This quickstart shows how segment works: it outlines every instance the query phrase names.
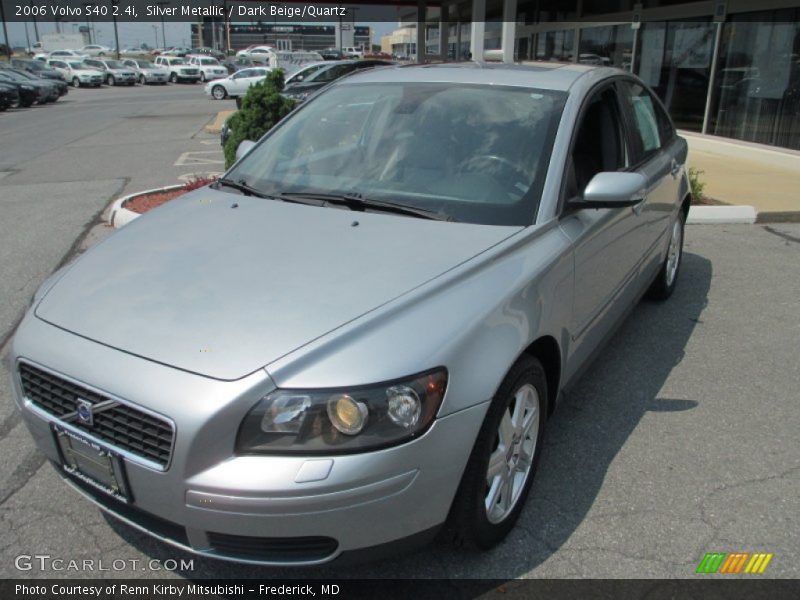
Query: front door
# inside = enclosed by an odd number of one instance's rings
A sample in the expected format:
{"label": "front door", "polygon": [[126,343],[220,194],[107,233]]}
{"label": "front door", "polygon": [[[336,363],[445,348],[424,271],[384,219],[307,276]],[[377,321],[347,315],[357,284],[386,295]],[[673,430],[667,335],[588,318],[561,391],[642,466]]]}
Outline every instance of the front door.
{"label": "front door", "polygon": [[599,172],[627,171],[631,165],[631,150],[622,109],[615,85],[609,84],[590,95],[582,110],[566,168],[566,182],[563,196],[562,229],[573,242],[575,282],[571,326],[572,347],[570,365],[580,364],[603,339],[608,330],[634,299],[633,285],[643,254],[645,219],[643,214],[647,199],[634,207],[610,209],[571,209],[569,201],[580,200],[589,181]]}

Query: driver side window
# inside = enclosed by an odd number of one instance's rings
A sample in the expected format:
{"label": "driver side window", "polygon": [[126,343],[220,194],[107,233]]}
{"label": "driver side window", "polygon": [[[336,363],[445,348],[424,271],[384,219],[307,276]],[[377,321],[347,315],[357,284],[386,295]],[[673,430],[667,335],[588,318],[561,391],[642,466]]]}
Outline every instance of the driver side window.
{"label": "driver side window", "polygon": [[582,197],[585,189],[591,179],[600,172],[610,172],[623,170],[628,166],[627,153],[624,143],[622,122],[616,95],[613,87],[609,87],[595,93],[586,104],[580,120],[567,165],[565,195],[566,201]]}

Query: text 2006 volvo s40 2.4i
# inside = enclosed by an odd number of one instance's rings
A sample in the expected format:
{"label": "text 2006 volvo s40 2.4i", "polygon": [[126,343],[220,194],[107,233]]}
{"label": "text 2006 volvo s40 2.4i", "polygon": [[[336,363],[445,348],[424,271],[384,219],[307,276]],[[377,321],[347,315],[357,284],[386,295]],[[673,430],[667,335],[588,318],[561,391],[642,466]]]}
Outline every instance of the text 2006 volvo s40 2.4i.
{"label": "text 2006 volvo s40 2.4i", "polygon": [[439,530],[461,543],[487,549],[504,538],[518,518],[533,481],[545,425],[561,392],[641,295],[668,298],[676,284],[690,192],[684,166],[687,150],[657,98],[637,78],[616,69],[575,65],[452,65],[381,68],[343,79],[316,95],[255,144],[243,142],[238,162],[216,183],[176,199],[120,230],[44,282],[15,336],[12,356],[15,397],[36,442],[68,482],[105,510],[152,535],[203,555],[262,564],[314,564],[426,540]]}

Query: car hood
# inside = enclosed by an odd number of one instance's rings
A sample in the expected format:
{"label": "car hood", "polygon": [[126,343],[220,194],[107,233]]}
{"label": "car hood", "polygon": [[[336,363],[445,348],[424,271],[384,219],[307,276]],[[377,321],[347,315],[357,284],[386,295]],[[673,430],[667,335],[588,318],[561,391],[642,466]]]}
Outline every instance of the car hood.
{"label": "car hood", "polygon": [[126,226],[79,259],[43,297],[34,312],[40,319],[84,337],[151,360],[218,379],[238,379],[444,273],[517,232],[520,228],[451,223],[378,213],[365,213],[336,208],[320,208],[225,193],[204,188],[175,200]]}

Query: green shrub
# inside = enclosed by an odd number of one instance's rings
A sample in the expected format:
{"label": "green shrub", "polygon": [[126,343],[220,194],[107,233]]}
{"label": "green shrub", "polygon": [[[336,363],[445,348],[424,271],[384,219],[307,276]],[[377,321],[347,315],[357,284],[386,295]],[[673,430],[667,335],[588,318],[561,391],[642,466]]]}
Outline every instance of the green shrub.
{"label": "green shrub", "polygon": [[241,102],[241,108],[230,119],[231,134],[224,147],[225,165],[227,170],[235,161],[236,150],[240,143],[245,140],[257,141],[295,107],[295,101],[284,97],[280,94],[284,86],[284,78],[283,73],[280,69],[270,72],[264,81],[251,86]]}
{"label": "green shrub", "polygon": [[706,184],[700,176],[705,172],[694,167],[689,167],[689,179],[693,201],[696,202],[701,201],[704,197],[704,191]]}

